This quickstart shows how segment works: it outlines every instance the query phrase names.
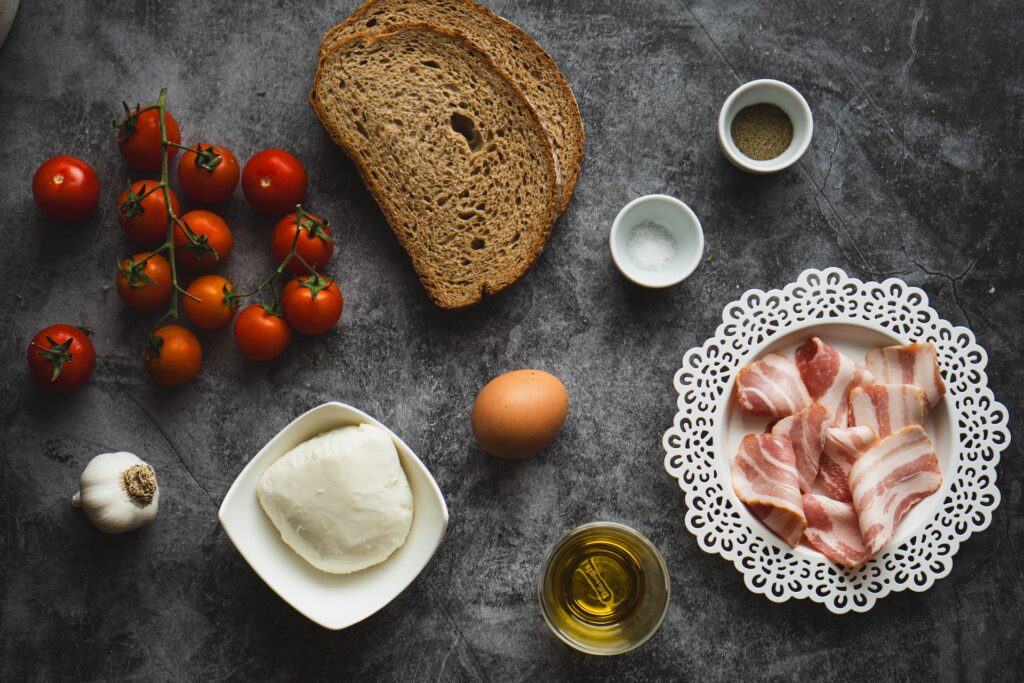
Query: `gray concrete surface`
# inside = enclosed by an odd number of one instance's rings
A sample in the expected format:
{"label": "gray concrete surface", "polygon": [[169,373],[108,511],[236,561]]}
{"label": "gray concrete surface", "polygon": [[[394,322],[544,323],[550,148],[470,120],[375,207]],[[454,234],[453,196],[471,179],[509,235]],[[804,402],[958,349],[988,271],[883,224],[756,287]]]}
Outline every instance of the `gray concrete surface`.
{"label": "gray concrete surface", "polygon": [[[926,289],[940,314],[973,330],[990,355],[989,383],[1010,409],[1012,432],[1022,435],[1022,219],[1024,12],[1015,2],[669,2],[499,0],[491,6],[530,32],[562,67],[580,102],[589,142],[577,193],[535,268],[518,286],[472,310],[447,314],[433,308],[349,161],[333,146],[305,103],[320,35],[354,8],[355,2],[78,2],[24,3],[0,55],[0,207],[4,345],[0,415],[0,679],[7,680],[657,680],[753,679],[990,680],[1024,676],[1022,479],[1019,445],[1005,451],[998,479],[1004,500],[991,527],[961,548],[951,574],[927,592],[889,596],[866,615],[838,617],[807,601],[778,605],[747,591],[732,565],[703,553],[683,527],[683,497],[662,468],[660,438],[675,413],[671,379],[684,351],[711,335],[724,305],[745,288],[783,286],[807,267],[839,266],[864,279],[895,275]],[[113,288],[113,260],[127,248],[114,214],[125,172],[109,128],[121,100],[151,102],[165,85],[186,140],[225,143],[243,161],[259,149],[280,145],[298,154],[310,172],[308,207],[331,219],[339,237],[335,263],[347,300],[342,324],[325,337],[299,340],[279,362],[258,366],[239,357],[230,333],[201,334],[206,355],[201,376],[177,391],[156,387],[141,368],[141,345],[152,318],[126,311]],[[430,566],[395,602],[369,620],[339,634],[320,629],[281,601],[237,554],[217,523],[216,510],[237,472],[274,433],[300,412],[329,399],[350,402],[395,427],[434,472],[452,510],[450,531]],[[584,657],[548,634],[534,605],[534,576],[543,552],[565,529],[596,519],[617,519],[645,531],[664,552],[672,577],[672,606],[662,630],[638,652],[612,659]],[[755,178],[735,171],[719,152],[714,132],[719,106],[736,84],[765,75],[792,82],[808,97],[817,123],[812,147],[797,167],[773,177]],[[620,278],[608,258],[607,231],[618,209],[635,195],[665,192],[689,202],[705,224],[708,260],[689,281],[666,292],[641,291]],[[558,441],[539,457],[520,463],[498,462],[477,450],[467,415],[476,390],[494,374],[519,367],[541,367],[563,378],[572,396],[571,415]],[[156,467],[163,492],[161,515],[153,526],[123,537],[103,537],[69,503],[82,468],[94,453],[122,448],[137,452]],[[24,366],[25,345],[38,328],[62,320],[93,328],[99,363],[87,388],[55,398],[35,387]],[[102,179],[102,206],[92,219],[69,228],[43,220],[30,198],[30,175],[56,152],[80,155],[95,166]],[[272,266],[267,245],[271,222],[252,213],[239,192],[223,213],[236,232],[236,249],[225,272],[237,282],[253,282]]]}

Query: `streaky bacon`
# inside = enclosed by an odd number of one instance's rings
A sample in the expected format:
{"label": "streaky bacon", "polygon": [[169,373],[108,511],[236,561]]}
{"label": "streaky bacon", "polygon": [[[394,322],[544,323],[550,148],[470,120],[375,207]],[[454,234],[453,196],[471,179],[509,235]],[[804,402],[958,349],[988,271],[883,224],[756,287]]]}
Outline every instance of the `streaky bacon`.
{"label": "streaky bacon", "polygon": [[849,481],[854,506],[858,514],[859,524],[868,554],[872,556],[890,541],[898,524],[913,507],[940,487],[942,479],[937,456],[930,440],[921,426],[916,425],[906,427],[879,441],[863,453],[851,467]]}
{"label": "streaky bacon", "polygon": [[826,430],[824,445],[819,464],[818,482],[827,496],[842,502],[852,502],[852,496],[849,486],[849,473],[852,466],[861,453],[877,441],[877,437],[872,428],[865,426],[856,426],[845,428],[832,427]]}
{"label": "streaky bacon", "polygon": [[804,518],[793,514],[788,510],[758,505],[750,505],[749,507],[752,513],[781,538],[790,545],[794,547],[798,544],[805,530],[806,522]]}
{"label": "streaky bacon", "polygon": [[846,427],[848,414],[847,405],[849,392],[853,387],[870,384],[875,381],[872,373],[846,356],[840,353],[817,337],[813,337],[796,350],[796,363],[803,381],[811,398],[826,407],[832,417],[831,426]]}
{"label": "streaky bacon", "polygon": [[866,364],[869,370],[875,374],[879,383],[892,384],[907,384],[919,386],[924,392],[929,409],[933,408],[945,393],[946,389],[939,370],[937,348],[931,343],[915,343],[902,346],[891,346],[871,350],[866,355]]}
{"label": "streaky bacon", "polygon": [[736,382],[736,390],[741,414],[768,417],[785,417],[798,412],[810,404],[811,400],[794,362],[779,353],[772,353],[738,371]]}
{"label": "streaky bacon", "polygon": [[831,416],[826,408],[817,402],[797,413],[778,421],[771,430],[772,434],[788,437],[793,446],[800,490],[804,493],[810,492],[818,472],[820,459],[824,442],[826,429]]}
{"label": "streaky bacon", "polygon": [[769,434],[748,434],[742,441],[732,467],[732,486],[738,498],[752,508],[750,510],[792,547],[799,542],[806,524],[803,511],[793,448],[788,438]]}
{"label": "streaky bacon", "polygon": [[813,494],[804,494],[802,501],[807,524],[803,537],[815,548],[835,563],[852,569],[860,566],[870,558],[866,551],[860,529],[856,512],[852,504],[831,499],[825,496]]}
{"label": "streaky bacon", "polygon": [[850,425],[871,427],[879,438],[884,438],[906,426],[915,425],[923,425],[927,409],[927,403],[924,392],[919,386],[905,384],[876,384],[866,387],[855,387],[850,393]]}

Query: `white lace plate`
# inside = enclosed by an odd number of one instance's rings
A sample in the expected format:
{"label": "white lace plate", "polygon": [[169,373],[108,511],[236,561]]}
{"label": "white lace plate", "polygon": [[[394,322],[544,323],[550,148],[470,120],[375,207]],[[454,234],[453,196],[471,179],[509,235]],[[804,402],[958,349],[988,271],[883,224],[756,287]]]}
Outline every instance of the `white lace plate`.
{"label": "white lace plate", "polygon": [[[937,315],[924,292],[894,277],[883,282],[863,282],[836,268],[804,271],[797,280],[778,291],[749,290],[725,308],[717,332],[700,347],[688,349],[674,378],[678,411],[663,439],[666,471],[677,480],[686,500],[685,524],[705,552],[720,554],[740,571],[748,588],[776,602],[809,598],[836,613],[865,612],[891,591],[924,591],[951,571],[953,555],[970,535],[987,528],[1000,501],[995,469],[1010,440],[1007,411],[987,387],[987,355],[968,328],[954,326]],[[943,474],[942,488],[916,506],[898,526],[893,540],[876,557],[857,570],[846,570],[808,547],[790,548],[747,511],[732,490],[730,467],[740,440],[747,433],[763,431],[766,421],[740,416],[731,398],[735,371],[767,352],[788,352],[815,334],[861,363],[866,349],[889,344],[932,342],[936,345],[947,394],[929,416],[925,428],[933,440]]]}

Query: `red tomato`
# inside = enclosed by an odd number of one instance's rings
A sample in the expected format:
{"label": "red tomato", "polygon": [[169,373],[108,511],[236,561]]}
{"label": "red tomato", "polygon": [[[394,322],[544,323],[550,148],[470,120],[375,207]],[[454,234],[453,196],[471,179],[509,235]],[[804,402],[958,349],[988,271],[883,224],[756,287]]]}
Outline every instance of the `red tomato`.
{"label": "red tomato", "polygon": [[[276,225],[272,235],[271,246],[273,257],[277,263],[281,263],[289,254],[294,242],[298,256],[316,270],[322,269],[328,262],[333,252],[334,245],[333,236],[326,222],[311,214],[304,214],[300,226],[296,218],[296,214],[292,213],[282,218]],[[292,273],[305,274],[309,270],[297,259],[293,258],[286,266]],[[296,241],[296,232],[300,233]]]}
{"label": "red tomato", "polygon": [[242,175],[242,186],[244,194],[251,205],[259,211],[276,215],[281,215],[293,210],[304,198],[307,188],[307,176],[304,168],[299,160],[289,153],[279,149],[268,149],[255,154],[245,165]]}
{"label": "red tomato", "polygon": [[309,335],[323,334],[333,327],[341,317],[343,306],[343,298],[340,288],[330,279],[315,274],[307,277],[297,277],[286,285],[282,294],[282,306],[286,320],[298,332]]}
{"label": "red tomato", "polygon": [[247,357],[253,360],[265,361],[275,359],[284,352],[291,342],[292,335],[290,327],[281,315],[269,307],[262,304],[249,304],[237,317],[234,328],[236,342],[241,352]]}
{"label": "red tomato", "polygon": [[166,325],[154,331],[147,345],[145,355],[147,370],[158,383],[169,386],[177,386],[190,380],[198,373],[202,360],[202,351],[200,343],[194,334],[186,328],[178,325]]}
{"label": "red tomato", "polygon": [[194,148],[184,151],[182,159],[178,163],[177,176],[182,189],[187,196],[197,201],[210,204],[223,202],[232,195],[239,181],[240,171],[236,158],[227,147],[197,144]]}
{"label": "red tomato", "polygon": [[194,280],[187,288],[188,296],[184,297],[183,306],[186,314],[191,322],[199,327],[207,329],[216,329],[224,327],[231,322],[239,302],[233,295],[233,285],[224,277],[217,275],[203,275]]}
{"label": "red tomato", "polygon": [[65,391],[78,387],[88,379],[94,369],[96,356],[94,348],[86,332],[75,326],[64,324],[56,324],[43,329],[32,340],[28,348],[28,363],[31,373],[42,386],[58,391]]}
{"label": "red tomato", "polygon": [[[157,171],[161,169],[162,159],[162,144],[159,112],[155,107],[139,113],[129,112],[126,106],[126,118],[118,125],[117,139],[120,152],[129,165],[140,171]],[[181,140],[180,130],[177,122],[170,113],[166,113],[167,136],[170,143],[180,144]],[[168,146],[168,161],[174,157],[178,147]]]}
{"label": "red tomato", "polygon": [[176,247],[176,256],[182,265],[197,270],[205,271],[213,269],[227,260],[233,245],[232,233],[226,222],[215,213],[204,210],[193,210],[181,217],[182,222],[195,235],[195,240],[191,242],[180,224],[175,228],[173,240]]}
{"label": "red tomato", "polygon": [[[167,209],[162,189],[154,190],[158,182],[150,180],[142,180],[132,183],[130,191],[126,189],[119,197],[118,219],[121,226],[130,238],[141,245],[151,247],[159,245],[166,240],[167,220]],[[178,215],[180,211],[180,204],[173,190],[168,188],[173,214]]]}
{"label": "red tomato", "polygon": [[32,188],[35,200],[42,213],[51,219],[67,222],[79,221],[90,215],[98,204],[100,191],[98,176],[90,165],[74,156],[54,156],[41,165],[33,177]]}
{"label": "red tomato", "polygon": [[143,252],[134,255],[120,263],[116,280],[117,291],[128,307],[141,311],[151,311],[165,304],[171,296],[171,279],[170,264],[162,255]]}

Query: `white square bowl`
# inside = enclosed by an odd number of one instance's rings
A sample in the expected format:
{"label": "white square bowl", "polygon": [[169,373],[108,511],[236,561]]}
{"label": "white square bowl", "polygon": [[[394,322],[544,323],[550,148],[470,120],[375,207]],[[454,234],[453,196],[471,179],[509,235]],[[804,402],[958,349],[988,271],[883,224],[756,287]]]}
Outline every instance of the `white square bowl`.
{"label": "white square bowl", "polygon": [[[277,434],[242,470],[227,493],[219,511],[220,522],[231,541],[257,574],[282,598],[306,617],[328,629],[341,630],[371,616],[398,596],[423,570],[440,544],[448,522],[448,510],[443,496],[431,474],[409,447],[392,431],[370,416],[348,405],[333,402],[323,404],[299,416]],[[364,423],[374,425],[388,433],[394,442],[413,494],[414,510],[412,525],[405,544],[382,563],[352,574],[336,575],[317,570],[285,544],[276,528],[260,506],[256,494],[257,484],[268,467],[289,450],[318,434],[340,427]]]}

